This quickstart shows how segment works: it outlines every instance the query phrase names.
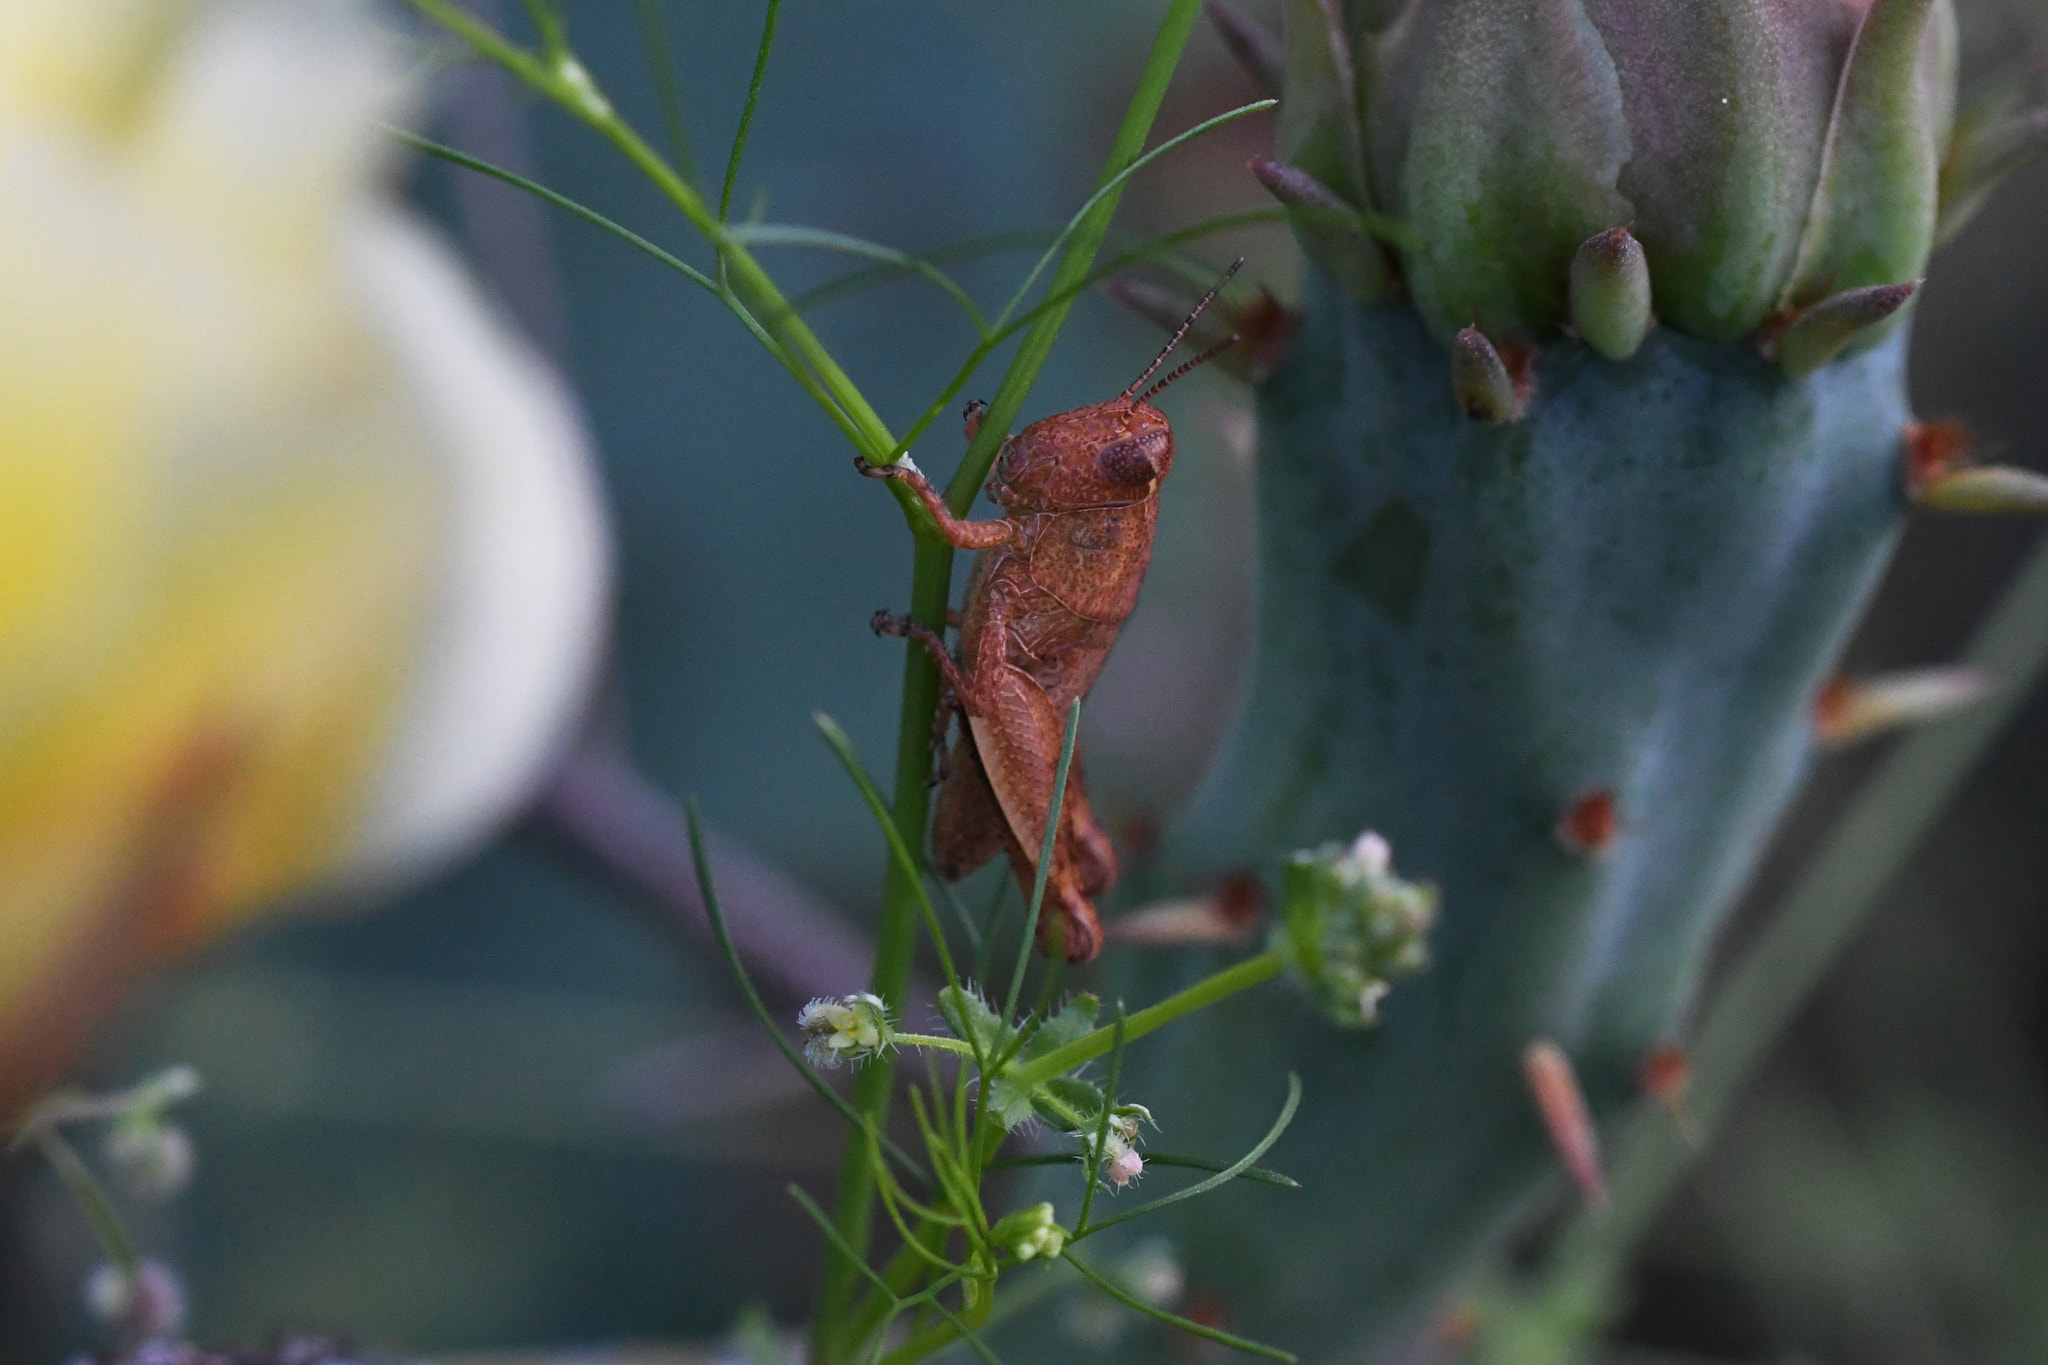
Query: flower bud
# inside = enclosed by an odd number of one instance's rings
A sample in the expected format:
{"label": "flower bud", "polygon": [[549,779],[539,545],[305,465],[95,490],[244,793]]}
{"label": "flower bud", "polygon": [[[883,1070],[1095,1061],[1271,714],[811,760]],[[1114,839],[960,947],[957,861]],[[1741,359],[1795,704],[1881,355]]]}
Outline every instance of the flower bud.
{"label": "flower bud", "polygon": [[1001,1251],[1021,1262],[1039,1258],[1050,1260],[1059,1258],[1070,1234],[1055,1221],[1053,1205],[1046,1201],[1005,1216],[990,1229],[991,1242]]}
{"label": "flower bud", "polygon": [[1319,1006],[1336,1022],[1355,1028],[1376,1022],[1379,1005],[1391,988],[1390,978],[1417,971],[1427,964],[1426,937],[1438,909],[1438,895],[1433,885],[1404,881],[1393,873],[1386,841],[1369,831],[1347,849],[1335,843],[1294,854],[1283,867],[1281,881],[1282,927],[1273,935],[1272,948],[1304,980]]}
{"label": "flower bud", "polygon": [[189,1136],[181,1126],[149,1116],[116,1123],[108,1134],[102,1153],[120,1183],[133,1197],[145,1202],[164,1202],[182,1191],[189,1183],[196,1165],[195,1149]]}
{"label": "flower bud", "polygon": [[1107,1156],[1100,1169],[1103,1180],[1119,1189],[1124,1188],[1143,1175],[1144,1163],[1137,1150],[1113,1136],[1105,1145]]}
{"label": "flower bud", "polygon": [[[1581,243],[1622,222],[1640,242],[1658,319],[1677,330],[1719,341],[1746,338],[1782,309],[1810,304],[1823,293],[1917,279],[1934,241],[1940,169],[1952,135],[1955,38],[1950,0],[1868,0],[1861,4],[1785,4],[1764,0],[1645,4],[1630,0],[1416,0],[1384,32],[1357,36],[1359,69],[1368,73],[1363,132],[1373,210],[1408,222],[1416,240],[1396,243],[1411,298],[1443,341],[1471,324],[1500,345],[1542,343],[1570,318],[1591,341],[1569,278]],[[1298,95],[1321,108],[1328,84],[1290,76],[1281,114]]]}
{"label": "flower bud", "polygon": [[145,1340],[175,1334],[182,1328],[185,1316],[185,1302],[182,1287],[173,1273],[156,1260],[142,1261],[131,1276],[110,1263],[101,1264],[88,1276],[84,1289],[85,1304],[96,1319],[118,1329],[124,1336]]}
{"label": "flower bud", "polygon": [[855,1063],[880,1054],[892,1042],[893,1032],[883,1000],[873,994],[859,993],[836,998],[814,998],[799,1012],[798,1025],[806,1036],[805,1056],[815,1065],[830,1069],[844,1061]]}

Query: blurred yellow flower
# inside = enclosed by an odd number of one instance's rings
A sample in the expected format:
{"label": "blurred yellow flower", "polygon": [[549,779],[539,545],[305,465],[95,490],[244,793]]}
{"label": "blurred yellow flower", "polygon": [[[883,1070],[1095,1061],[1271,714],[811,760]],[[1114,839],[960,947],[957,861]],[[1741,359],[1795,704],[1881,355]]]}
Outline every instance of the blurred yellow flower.
{"label": "blurred yellow flower", "polygon": [[326,0],[8,0],[0,6],[0,1121],[53,1073],[134,973],[286,895],[417,869],[477,838],[516,803],[564,732],[594,657],[605,582],[602,517],[580,425],[555,376],[489,313],[443,247],[377,191],[388,142],[373,126],[404,101],[396,60],[354,7]]}

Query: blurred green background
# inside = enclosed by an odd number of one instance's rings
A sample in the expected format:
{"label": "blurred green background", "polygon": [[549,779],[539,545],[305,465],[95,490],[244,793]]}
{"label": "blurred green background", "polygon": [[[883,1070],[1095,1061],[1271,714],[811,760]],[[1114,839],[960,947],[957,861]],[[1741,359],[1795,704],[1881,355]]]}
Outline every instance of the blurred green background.
{"label": "blurred green background", "polygon": [[[840,1130],[752,1031],[716,964],[618,894],[532,820],[397,902],[234,941],[134,1002],[87,1075],[118,1083],[157,1063],[192,1062],[210,1087],[185,1113],[202,1158],[195,1186],[139,1230],[187,1275],[196,1337],[248,1340],[291,1325],[417,1351],[717,1336],[751,1303],[793,1323],[806,1309],[819,1242],[781,1186],[828,1187]],[[2048,709],[2036,700],[1975,778],[1637,1258],[1625,1338],[1643,1348],[1746,1361],[1808,1356],[1844,1364],[2048,1359]],[[834,713],[878,772],[891,752],[901,651],[866,628],[875,607],[904,605],[910,545],[891,501],[854,477],[840,436],[713,302],[615,241],[491,183],[414,165],[408,185],[579,388],[604,457],[621,569],[613,679],[603,700],[645,771],[859,930],[872,920],[883,859],[871,822],[808,723],[817,708]],[[1007,228],[1055,226],[1084,198],[1157,16],[1155,5],[1062,0],[979,7],[937,0],[788,0],[738,197],[751,211],[918,250]],[[1091,785],[1112,829],[1140,838],[1191,788],[1230,710],[1249,601],[1246,392],[1215,372],[1180,385],[1167,403],[1181,447],[1144,598],[1087,713]],[[2048,165],[2024,173],[1936,264],[1919,313],[1912,383],[1922,413],[1965,417],[2005,461],[2048,469]],[[1862,671],[1949,659],[2036,534],[2027,525],[1917,523],[1848,665]],[[431,122],[443,139],[521,169],[670,246],[689,240],[651,190],[586,134],[471,67],[446,73]],[[86,1229],[44,1173],[19,1160],[0,1169],[0,1362],[54,1362],[95,1342],[77,1288],[94,1257]],[[913,280],[825,306],[815,324],[889,420],[904,426],[943,384],[973,338],[950,304]],[[759,5],[666,0],[699,165],[722,166],[758,37]],[[1242,165],[1272,134],[1256,116],[1187,149],[1136,181],[1120,224],[1154,232],[1264,201]],[[1156,334],[1097,298],[1078,307],[1026,415],[1092,402],[1120,389],[1156,350]],[[661,127],[636,8],[619,0],[567,5],[582,56],[643,129]],[[1875,757],[1874,747],[1826,760],[1758,881],[1764,908]],[[1252,96],[1205,30],[1160,121],[1169,132]],[[1965,9],[1971,69],[2040,45],[2044,27],[2025,5]],[[1252,230],[1201,247],[1288,292],[1298,268],[1284,233]],[[858,263],[776,250],[769,262],[792,289],[833,278]],[[960,267],[977,295],[1004,298],[1027,257]],[[914,452],[925,469],[949,472],[962,443],[948,418]]]}

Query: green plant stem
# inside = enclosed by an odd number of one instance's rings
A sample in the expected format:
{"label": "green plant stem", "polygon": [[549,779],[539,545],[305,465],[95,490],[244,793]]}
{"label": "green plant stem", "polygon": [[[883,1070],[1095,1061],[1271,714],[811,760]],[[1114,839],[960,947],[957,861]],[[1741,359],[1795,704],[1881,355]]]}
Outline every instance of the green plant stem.
{"label": "green plant stem", "polygon": [[[1071,306],[1070,300],[1044,311],[1026,333],[984,416],[978,432],[944,495],[955,515],[964,515],[984,481],[1002,441],[1021,412],[1031,386],[1051,350]],[[1107,185],[1140,155],[1201,6],[1199,0],[1171,0],[1097,185]],[[1077,225],[1046,291],[1053,298],[1076,289],[1087,275],[1121,197],[1120,189],[1102,195]]]}
{"label": "green plant stem", "polygon": [[[823,1272],[809,1358],[817,1365],[840,1365],[847,1346],[836,1329],[851,1305],[872,1223],[873,1177],[858,1141],[849,1141],[842,1163],[834,1213],[834,1251]],[[941,685],[936,665],[916,642],[906,642],[892,811],[899,833],[913,847],[922,848],[929,811],[930,733]],[[947,488],[946,500],[957,516],[965,513],[982,483],[1004,433],[1015,420],[1072,304],[1064,303],[1042,313],[1025,336],[962,464]],[[1100,179],[1108,182],[1141,153],[1200,7],[1200,0],[1171,0]],[[872,988],[875,994],[900,1006],[914,948],[920,893],[892,859],[884,886]],[[919,535],[914,542],[911,618],[933,630],[945,629],[953,561],[953,547],[937,537]],[[1112,194],[1100,200],[1073,235],[1047,292],[1073,288],[1087,275],[1120,196]],[[854,1104],[880,1132],[886,1123],[893,1075],[892,1059],[883,1057],[862,1072]]]}
{"label": "green plant stem", "polygon": [[[1136,1040],[1181,1017],[1264,982],[1279,974],[1284,967],[1278,955],[1267,952],[1225,969],[1159,1003],[1130,1015],[1122,1024],[1125,1042]],[[1027,1090],[1107,1054],[1115,1044],[1115,1025],[1100,1028],[1021,1067],[1013,1083]]]}
{"label": "green plant stem", "polygon": [[[930,730],[941,687],[937,668],[923,649],[913,644],[905,653],[891,817],[912,848],[921,848],[929,811]],[[922,904],[921,889],[893,857],[886,872],[871,989],[901,1015]],[[836,1332],[850,1305],[861,1267],[834,1253],[825,1264],[810,1356],[821,1365],[836,1365],[858,1342],[844,1342]],[[872,1215],[873,1177],[858,1143],[849,1142],[842,1160],[834,1209],[835,1253],[840,1243],[866,1251]],[[935,629],[944,629],[950,586],[951,548],[942,542],[915,540],[911,618]],[[878,1129],[886,1123],[894,1076],[894,1058],[884,1055],[861,1071],[852,1102]]]}
{"label": "green plant stem", "polygon": [[122,1276],[131,1283],[140,1266],[140,1258],[134,1241],[101,1184],[67,1141],[50,1126],[36,1132],[33,1140],[91,1226],[109,1261]]}
{"label": "green plant stem", "polygon": [[1033,955],[1035,940],[1061,820],[1069,775],[1077,741],[1081,704],[1077,696],[1071,704],[1063,728],[1062,742],[1043,833],[1037,855],[1032,890],[1017,958],[1002,1013],[1005,1020],[1014,1019],[1029,961]]}
{"label": "green plant stem", "polygon": [[731,150],[721,190],[718,217],[721,224],[730,218],[730,208],[738,173],[763,85],[774,41],[781,0],[768,0],[762,34],[741,117]]}
{"label": "green plant stem", "polygon": [[1062,1258],[1105,1294],[1128,1308],[1206,1339],[1251,1354],[1291,1364],[1298,1358],[1291,1353],[1185,1319],[1145,1303],[1088,1266],[1069,1252],[1062,1252]]}
{"label": "green plant stem", "polygon": [[[1726,976],[1694,1039],[1689,1100],[1706,1134],[1720,1126],[1742,1087],[1867,918],[1884,889],[1938,820],[1954,792],[2048,668],[2048,543],[2035,552],[1973,640],[1963,660],[1996,681],[1998,691],[1977,705],[1905,737],[1835,825],[1761,936]],[[1585,1213],[1566,1229],[1542,1277],[1540,1293],[1579,1294],[1590,1275],[1609,1281],[1698,1155],[1663,1110],[1646,1105],[1624,1123],[1613,1148],[1607,1210]]]}
{"label": "green plant stem", "polygon": [[[839,415],[857,449],[872,463],[892,463],[897,456],[894,435],[825,347],[791,307],[769,275],[690,184],[624,121],[577,64],[545,60],[520,48],[448,0],[408,0],[415,9],[593,129],[627,157],[718,251],[725,276],[766,332],[806,372],[813,395]],[[936,534],[928,516],[907,490],[898,490],[899,500],[926,535]]]}
{"label": "green plant stem", "polygon": [[649,62],[672,160],[685,180],[695,185],[700,179],[691,149],[672,49],[658,0],[636,0]]}
{"label": "green plant stem", "polygon": [[925,1048],[944,1051],[973,1058],[975,1049],[968,1043],[954,1038],[897,1031],[891,1034],[895,1042],[901,1046]]}

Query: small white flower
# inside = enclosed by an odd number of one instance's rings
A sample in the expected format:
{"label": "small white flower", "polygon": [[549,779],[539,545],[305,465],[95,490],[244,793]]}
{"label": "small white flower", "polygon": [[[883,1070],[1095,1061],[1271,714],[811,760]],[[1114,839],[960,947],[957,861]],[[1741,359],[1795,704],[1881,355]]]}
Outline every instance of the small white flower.
{"label": "small white flower", "polygon": [[145,1202],[162,1202],[181,1192],[191,1180],[197,1162],[193,1142],[181,1126],[151,1118],[143,1121],[117,1123],[109,1132],[104,1149],[105,1159],[129,1194]]}
{"label": "small white flower", "polygon": [[1358,837],[1349,850],[1348,859],[1370,878],[1384,877],[1391,867],[1391,850],[1388,841],[1374,830],[1366,830]]}
{"label": "small white flower", "polygon": [[1112,1136],[1111,1140],[1105,1144],[1108,1159],[1101,1168],[1103,1178],[1120,1190],[1143,1175],[1144,1165],[1142,1158],[1134,1148]]}
{"label": "small white flower", "polygon": [[883,1000],[870,993],[859,993],[836,998],[819,997],[809,1002],[798,1015],[798,1025],[807,1037],[805,1055],[814,1065],[833,1069],[843,1061],[856,1062],[878,1055],[890,1044],[892,1032]]}
{"label": "small white flower", "polygon": [[101,1263],[89,1276],[84,1287],[87,1307],[97,1319],[136,1337],[147,1339],[173,1335],[182,1328],[185,1316],[184,1290],[175,1276],[158,1261],[144,1260],[130,1277],[111,1264]]}

